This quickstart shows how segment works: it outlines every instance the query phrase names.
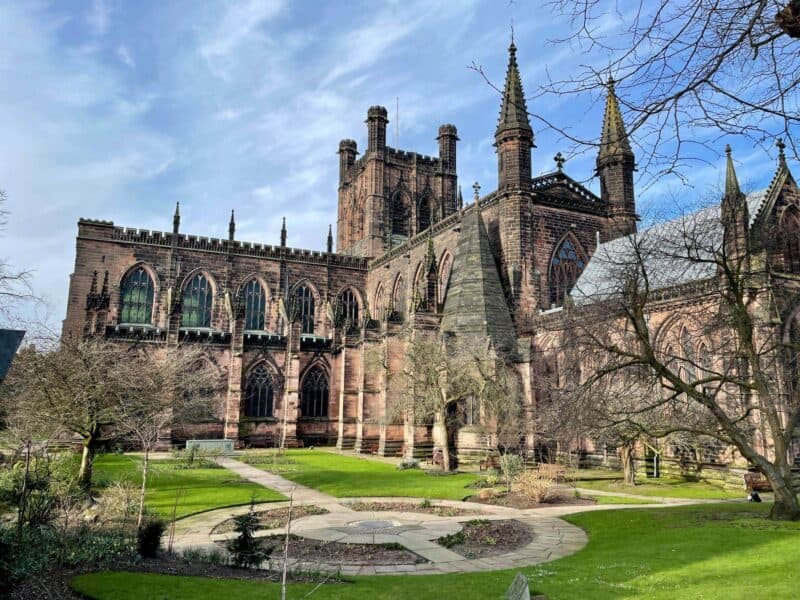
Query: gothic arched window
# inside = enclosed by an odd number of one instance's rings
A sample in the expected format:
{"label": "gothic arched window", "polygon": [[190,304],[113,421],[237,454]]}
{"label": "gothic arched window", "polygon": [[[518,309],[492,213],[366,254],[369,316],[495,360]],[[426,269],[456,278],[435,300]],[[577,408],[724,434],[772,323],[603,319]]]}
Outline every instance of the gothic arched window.
{"label": "gothic arched window", "polygon": [[795,273],[800,273],[800,215],[795,207],[791,207],[784,214],[781,224],[781,234],[783,246],[783,254],[784,270]]}
{"label": "gothic arched window", "polygon": [[417,233],[427,230],[431,226],[432,220],[432,210],[430,198],[425,197],[419,202],[417,218],[418,224]]}
{"label": "gothic arched window", "polygon": [[350,330],[358,327],[359,319],[359,305],[356,297],[352,289],[348,288],[339,295],[338,302],[338,308],[342,322],[347,329]]}
{"label": "gothic arched window", "polygon": [[211,327],[211,319],[213,296],[213,289],[208,279],[204,274],[198,273],[189,281],[184,290],[182,308],[182,318],[181,325],[187,327]]}
{"label": "gothic arched window", "polygon": [[405,282],[402,276],[399,276],[396,281],[391,304],[390,319],[397,322],[401,322],[405,320],[406,310],[406,287]]}
{"label": "gothic arched window", "polygon": [[389,216],[391,231],[392,235],[408,236],[408,218],[406,204],[402,194],[396,194],[392,199],[390,205]]}
{"label": "gothic arched window", "polygon": [[265,320],[266,298],[266,294],[264,288],[258,280],[253,279],[248,282],[243,291],[245,330],[260,331],[264,329]]}
{"label": "gothic arched window", "polygon": [[452,264],[452,259],[449,253],[447,253],[442,257],[439,269],[439,283],[438,287],[439,303],[444,304],[445,300],[451,272]]}
{"label": "gothic arched window", "polygon": [[693,344],[693,337],[687,328],[684,328],[681,332],[680,345],[681,343],[681,352],[684,359],[683,372],[685,382],[692,383],[696,378],[696,357]]}
{"label": "gothic arched window", "polygon": [[154,283],[147,270],[140,266],[129,273],[125,278],[121,287],[121,301],[119,322],[125,324],[150,324],[152,320],[152,312],[154,297]]}
{"label": "gothic arched window", "polygon": [[328,402],[329,396],[328,379],[326,374],[322,368],[315,366],[306,373],[301,388],[301,410],[302,416],[309,417],[328,417]]}
{"label": "gothic arched window", "polygon": [[562,305],[566,296],[575,284],[585,265],[585,260],[573,241],[568,237],[563,240],[553,254],[550,264],[549,273],[550,306],[558,306]]}
{"label": "gothic arched window", "polygon": [[251,371],[248,377],[245,389],[245,416],[258,418],[271,417],[273,413],[273,402],[274,394],[273,381],[269,372],[265,366],[261,364]]}
{"label": "gothic arched window", "polygon": [[382,283],[378,288],[374,296],[373,317],[374,318],[379,321],[383,321],[385,317],[385,295]]}
{"label": "gothic arched window", "polygon": [[306,334],[314,334],[315,302],[313,293],[309,286],[302,285],[295,290],[295,300],[297,304],[298,314],[301,324],[301,333]]}

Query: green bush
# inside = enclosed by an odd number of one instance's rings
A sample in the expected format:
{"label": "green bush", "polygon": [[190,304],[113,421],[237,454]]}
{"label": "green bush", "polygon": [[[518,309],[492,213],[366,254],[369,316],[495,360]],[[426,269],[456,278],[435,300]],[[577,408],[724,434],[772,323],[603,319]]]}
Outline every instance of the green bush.
{"label": "green bush", "polygon": [[232,563],[238,567],[250,568],[258,566],[268,557],[268,553],[254,536],[255,531],[259,528],[259,519],[254,509],[254,505],[252,503],[248,513],[233,518],[235,525],[234,530],[238,533],[237,537],[228,542],[227,547],[232,556]]}
{"label": "green bush", "polygon": [[159,519],[151,519],[146,521],[143,525],[137,532],[137,550],[140,556],[144,558],[156,558],[161,544],[161,539],[166,527],[165,523]]}

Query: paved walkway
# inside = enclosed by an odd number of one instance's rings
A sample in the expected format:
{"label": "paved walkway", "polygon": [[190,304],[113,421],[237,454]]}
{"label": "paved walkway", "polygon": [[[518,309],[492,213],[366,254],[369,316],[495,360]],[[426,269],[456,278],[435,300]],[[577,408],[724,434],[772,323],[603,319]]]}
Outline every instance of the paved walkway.
{"label": "paved walkway", "polygon": [[[558,517],[591,510],[611,510],[629,508],[633,505],[556,505],[551,507],[520,510],[505,507],[437,499],[433,505],[460,508],[469,514],[445,517],[423,513],[395,511],[354,511],[350,506],[357,502],[400,503],[421,503],[423,498],[336,498],[228,457],[218,458],[219,464],[244,478],[292,497],[293,505],[315,505],[328,510],[326,514],[303,517],[291,522],[291,533],[311,539],[348,543],[399,543],[420,557],[417,564],[377,565],[313,561],[289,560],[289,568],[341,573],[348,575],[397,574],[436,574],[517,568],[547,562],[572,554],[585,546],[588,540],[584,531]],[[510,553],[478,559],[468,559],[439,545],[435,539],[461,530],[463,522],[477,517],[487,519],[515,519],[528,525],[533,533],[533,541],[526,546]],[[187,517],[176,522],[173,548],[178,551],[195,548],[220,550],[219,543],[236,535],[231,533],[211,534],[212,528],[233,516],[247,513],[249,505],[211,511]],[[257,511],[289,507],[289,501],[256,504]],[[653,498],[654,503],[664,502],[673,505],[698,503],[694,500]],[[258,530],[257,537],[284,534],[285,529]],[[580,490],[588,494],[605,495],[596,490]],[[283,564],[278,560],[272,562],[272,568],[280,568]],[[619,497],[627,494],[613,493]]]}

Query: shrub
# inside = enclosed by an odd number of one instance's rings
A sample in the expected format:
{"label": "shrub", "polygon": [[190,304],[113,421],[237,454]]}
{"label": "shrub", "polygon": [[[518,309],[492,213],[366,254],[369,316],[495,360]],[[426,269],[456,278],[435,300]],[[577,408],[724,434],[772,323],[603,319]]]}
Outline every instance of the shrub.
{"label": "shrub", "polygon": [[509,491],[511,490],[512,482],[519,474],[522,471],[524,464],[521,458],[516,454],[506,452],[506,453],[499,456],[499,465],[507,484]]}
{"label": "shrub", "polygon": [[101,498],[102,508],[102,517],[104,521],[112,521],[126,523],[129,518],[136,514],[138,507],[138,503],[140,491],[140,486],[128,481],[118,481],[110,484],[104,491]]}
{"label": "shrub", "polygon": [[431,507],[433,505],[432,504],[431,500],[426,498],[422,500],[419,506],[419,508],[423,509],[427,509]]}
{"label": "shrub", "polygon": [[182,551],[182,558],[187,561],[192,562],[202,562],[215,565],[226,566],[230,564],[230,559],[223,551],[216,549],[192,548]]}
{"label": "shrub", "polygon": [[161,539],[166,527],[165,523],[159,519],[150,519],[144,523],[142,527],[137,532],[137,550],[140,556],[144,558],[155,558],[160,548]]}
{"label": "shrub", "polygon": [[546,503],[556,501],[560,496],[560,492],[555,480],[545,477],[534,471],[524,471],[515,478],[516,491],[535,503]]}
{"label": "shrub", "polygon": [[233,518],[235,525],[234,529],[238,533],[237,537],[228,542],[227,547],[232,556],[232,561],[235,566],[249,568],[256,567],[268,557],[268,553],[255,538],[254,534],[259,526],[259,519],[254,509],[254,505],[252,503],[248,513]]}
{"label": "shrub", "polygon": [[397,466],[397,470],[419,469],[420,465],[419,460],[415,459],[403,459]]}

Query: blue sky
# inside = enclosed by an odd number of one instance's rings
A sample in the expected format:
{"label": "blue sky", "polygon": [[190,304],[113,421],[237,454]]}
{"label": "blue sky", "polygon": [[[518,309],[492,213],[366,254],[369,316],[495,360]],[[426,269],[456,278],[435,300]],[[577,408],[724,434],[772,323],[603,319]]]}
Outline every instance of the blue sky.
{"label": "blue sky", "polygon": [[[33,287],[46,303],[38,314],[57,327],[64,313],[78,217],[109,219],[120,225],[168,231],[176,200],[181,202],[182,232],[225,237],[231,208],[236,210],[238,239],[276,244],[282,216],[286,216],[290,246],[323,249],[329,222],[335,224],[338,140],[353,137],[364,148],[366,110],[372,104],[384,104],[390,111],[389,144],[395,145],[395,101],[399,96],[399,147],[435,155],[437,126],[449,122],[459,129],[458,172],[467,199],[476,179],[488,193],[496,184],[496,160],[492,145],[500,98],[468,65],[476,61],[500,85],[506,68],[510,20],[514,19],[519,61],[527,94],[532,97],[548,72],[564,72],[588,61],[603,65],[607,56],[587,55],[548,42],[570,31],[569,23],[552,15],[546,0],[509,4],[502,0],[384,1],[260,0],[247,2],[86,0],[50,2],[0,0],[0,187],[8,193],[9,224],[0,240],[0,256],[17,267],[33,270]],[[600,134],[603,98],[588,95],[576,98],[543,96],[530,101],[528,108],[586,138]],[[694,190],[679,189],[677,181],[661,180],[638,198],[642,208],[659,204],[668,191],[695,197],[720,181],[721,159],[711,155],[711,165],[693,169]],[[774,159],[747,143],[738,148],[732,140],[741,163],[740,180],[764,186],[772,174]],[[570,146],[534,121],[538,147],[534,152],[534,173],[553,171],[553,154]],[[590,178],[594,154],[571,157],[565,170],[579,181]],[[613,34],[616,20],[605,24]]]}

